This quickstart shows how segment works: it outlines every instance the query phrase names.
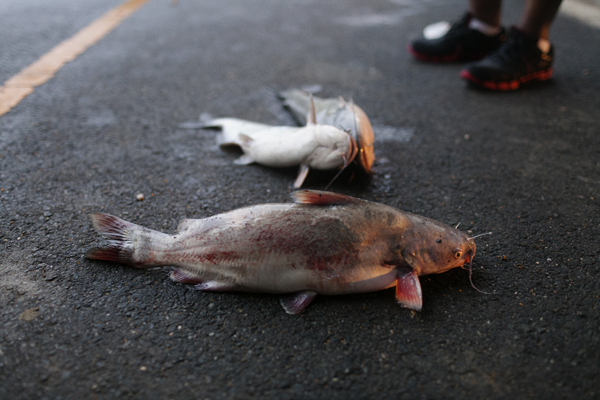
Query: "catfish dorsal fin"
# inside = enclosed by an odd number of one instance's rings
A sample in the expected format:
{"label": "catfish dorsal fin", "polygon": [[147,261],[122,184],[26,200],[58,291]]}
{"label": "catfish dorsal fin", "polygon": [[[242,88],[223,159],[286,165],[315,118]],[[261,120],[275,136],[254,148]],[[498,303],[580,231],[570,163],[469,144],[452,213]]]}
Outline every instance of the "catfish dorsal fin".
{"label": "catfish dorsal fin", "polygon": [[238,136],[239,139],[242,147],[245,146],[250,146],[250,145],[254,140],[253,138],[248,135],[243,133],[239,133]]}
{"label": "catfish dorsal fin", "polygon": [[310,94],[310,111],[308,117],[307,125],[316,125],[316,111],[312,94]]}
{"label": "catfish dorsal fin", "polygon": [[296,203],[300,204],[319,205],[325,206],[330,205],[341,205],[355,203],[359,202],[361,200],[341,194],[331,192],[311,190],[300,190],[292,193],[292,197]]}

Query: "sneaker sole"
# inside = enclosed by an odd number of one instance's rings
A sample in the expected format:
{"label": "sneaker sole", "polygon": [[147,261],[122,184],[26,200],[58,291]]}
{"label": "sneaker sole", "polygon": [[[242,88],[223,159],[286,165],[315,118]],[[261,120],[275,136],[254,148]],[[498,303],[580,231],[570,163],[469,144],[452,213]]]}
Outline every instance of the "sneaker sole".
{"label": "sneaker sole", "polygon": [[507,81],[499,81],[483,80],[476,77],[467,70],[461,71],[461,77],[466,80],[480,87],[491,90],[498,91],[510,91],[518,89],[524,84],[533,81],[543,81],[551,79],[553,71],[551,67],[544,70],[535,72],[524,76],[518,79]]}
{"label": "sneaker sole", "polygon": [[420,61],[438,63],[446,63],[466,61],[476,61],[481,59],[485,57],[488,53],[483,53],[463,54],[458,52],[453,54],[443,55],[432,55],[418,52],[409,44],[407,47],[408,52],[414,57]]}

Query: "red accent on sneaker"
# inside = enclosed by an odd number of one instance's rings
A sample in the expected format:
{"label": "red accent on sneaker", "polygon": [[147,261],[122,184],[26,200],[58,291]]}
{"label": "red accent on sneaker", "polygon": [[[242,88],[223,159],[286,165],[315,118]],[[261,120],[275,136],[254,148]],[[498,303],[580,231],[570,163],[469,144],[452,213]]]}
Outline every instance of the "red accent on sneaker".
{"label": "red accent on sneaker", "polygon": [[544,81],[550,79],[552,76],[553,71],[551,67],[550,68],[532,73],[510,81],[488,81],[479,79],[466,70],[461,71],[461,77],[473,83],[478,86],[491,90],[502,91],[509,91],[518,89],[524,83],[536,80],[539,81]]}

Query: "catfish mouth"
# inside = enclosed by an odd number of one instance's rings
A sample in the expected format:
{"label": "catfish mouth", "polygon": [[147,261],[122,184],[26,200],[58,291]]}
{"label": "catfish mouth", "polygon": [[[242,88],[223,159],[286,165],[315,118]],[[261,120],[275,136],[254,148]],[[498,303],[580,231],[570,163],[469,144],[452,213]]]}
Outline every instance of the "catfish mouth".
{"label": "catfish mouth", "polygon": [[470,264],[471,266],[475,253],[475,249],[470,249],[463,257],[461,267],[465,268],[464,267],[465,264]]}
{"label": "catfish mouth", "polygon": [[[443,273],[455,268],[460,267],[464,269],[471,269],[471,267],[475,252],[474,249],[471,249],[466,252],[455,262],[450,264],[445,267],[434,272],[435,274]],[[467,268],[464,266],[468,264],[470,266]]]}
{"label": "catfish mouth", "polygon": [[[469,269],[471,272],[473,260],[475,255],[475,249],[474,247],[466,251],[462,257],[459,261],[457,265],[464,269]],[[465,267],[468,263],[469,267],[467,268]]]}

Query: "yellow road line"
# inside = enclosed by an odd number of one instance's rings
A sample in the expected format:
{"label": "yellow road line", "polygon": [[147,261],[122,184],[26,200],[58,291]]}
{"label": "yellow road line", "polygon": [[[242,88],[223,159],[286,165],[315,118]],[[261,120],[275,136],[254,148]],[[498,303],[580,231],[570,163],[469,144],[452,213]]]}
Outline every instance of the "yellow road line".
{"label": "yellow road line", "polygon": [[100,40],[149,0],[129,0],[109,11],[82,29],[72,37],[64,41],[34,62],[6,81],[0,88],[0,117],[15,106],[24,98],[33,92],[35,87],[43,84],[53,77],[66,63],[72,61],[90,47]]}

